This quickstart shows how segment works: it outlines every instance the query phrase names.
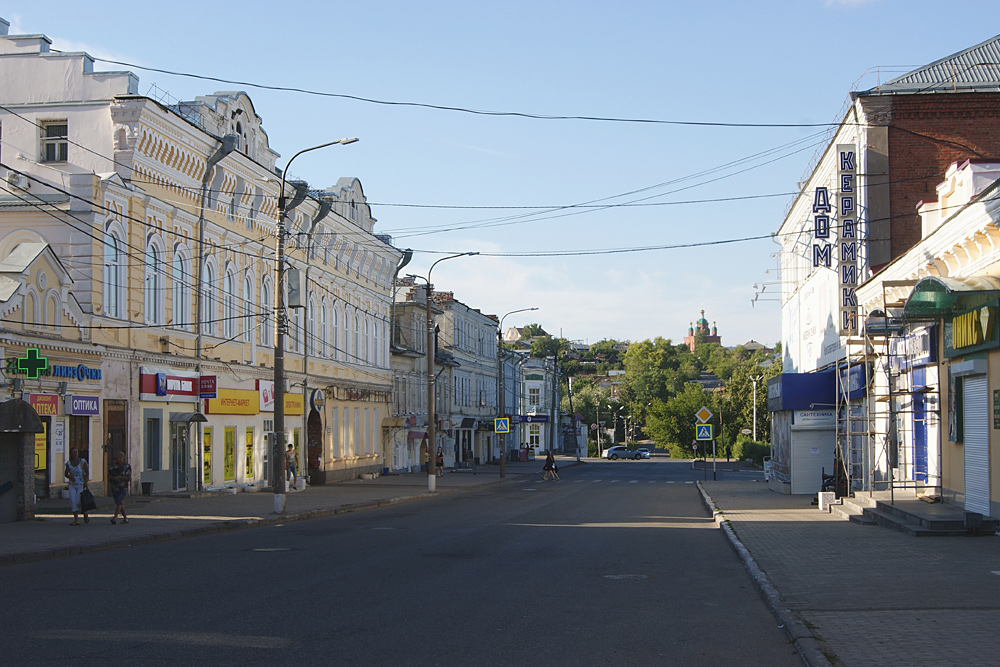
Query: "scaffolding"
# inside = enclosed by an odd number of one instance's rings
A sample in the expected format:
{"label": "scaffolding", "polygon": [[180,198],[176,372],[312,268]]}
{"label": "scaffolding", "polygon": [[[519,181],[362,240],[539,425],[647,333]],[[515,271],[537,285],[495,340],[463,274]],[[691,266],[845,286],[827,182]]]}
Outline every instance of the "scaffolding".
{"label": "scaffolding", "polygon": [[900,317],[904,301],[889,301],[889,291],[913,287],[915,280],[882,281],[882,307],[863,317],[859,335],[845,340],[845,357],[836,374],[837,448],[836,468],[838,496],[859,492],[888,491],[893,499],[896,489],[905,489],[914,493],[940,494],[940,448],[933,445],[932,432],[940,426],[940,379],[933,365],[917,367],[915,336],[909,329],[910,322]]}

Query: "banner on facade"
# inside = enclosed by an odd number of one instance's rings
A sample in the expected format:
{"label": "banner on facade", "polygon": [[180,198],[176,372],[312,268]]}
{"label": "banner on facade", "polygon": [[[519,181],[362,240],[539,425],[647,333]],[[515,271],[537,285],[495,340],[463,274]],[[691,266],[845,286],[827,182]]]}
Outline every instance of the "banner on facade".
{"label": "banner on facade", "polygon": [[59,396],[52,394],[30,394],[29,401],[31,406],[39,416],[55,416],[59,414]]}
{"label": "banner on facade", "polygon": [[250,390],[228,389],[218,389],[216,398],[210,398],[206,400],[205,409],[205,414],[223,414],[254,415],[258,413],[258,395],[256,391]]}
{"label": "banner on facade", "polygon": [[166,401],[176,398],[184,398],[199,399],[199,374],[194,372],[146,367],[140,367],[140,400],[157,400]]}
{"label": "banner on facade", "polygon": [[64,406],[65,414],[70,415],[95,416],[99,414],[99,397],[93,396],[72,395],[66,397]]}

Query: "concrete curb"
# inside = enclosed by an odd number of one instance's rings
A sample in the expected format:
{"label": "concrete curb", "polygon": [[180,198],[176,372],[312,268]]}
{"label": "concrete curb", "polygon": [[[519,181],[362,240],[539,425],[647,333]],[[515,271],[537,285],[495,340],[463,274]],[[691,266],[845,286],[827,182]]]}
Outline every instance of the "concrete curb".
{"label": "concrete curb", "polygon": [[757,564],[752,555],[735,533],[729,521],[725,519],[722,511],[718,509],[700,480],[696,483],[705,504],[712,513],[714,521],[723,530],[734,550],[738,554],[751,577],[757,585],[766,602],[780,623],[782,628],[795,646],[803,663],[809,667],[830,667],[831,663],[822,650],[821,644],[798,615],[784,604],[779,592],[764,572]]}
{"label": "concrete curb", "polygon": [[[228,531],[314,519],[389,506],[436,497],[449,494],[480,489],[499,484],[511,479],[537,474],[533,472],[510,473],[505,477],[478,485],[441,490],[430,493],[425,491],[411,496],[402,496],[334,507],[314,509],[280,515],[273,514],[258,518],[228,520],[179,531],[114,540],[86,545],[80,545],[0,556],[0,567],[59,558],[136,546]],[[565,467],[575,466],[584,462],[571,461]]]}

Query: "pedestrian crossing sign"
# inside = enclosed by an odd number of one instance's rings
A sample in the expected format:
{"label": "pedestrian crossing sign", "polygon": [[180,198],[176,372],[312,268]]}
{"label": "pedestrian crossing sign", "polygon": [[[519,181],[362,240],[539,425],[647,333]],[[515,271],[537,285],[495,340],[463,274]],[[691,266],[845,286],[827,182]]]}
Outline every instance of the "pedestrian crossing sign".
{"label": "pedestrian crossing sign", "polygon": [[713,424],[698,424],[696,427],[696,440],[703,441],[712,440]]}
{"label": "pedestrian crossing sign", "polygon": [[495,418],[495,433],[510,433],[509,418],[505,417],[503,418]]}

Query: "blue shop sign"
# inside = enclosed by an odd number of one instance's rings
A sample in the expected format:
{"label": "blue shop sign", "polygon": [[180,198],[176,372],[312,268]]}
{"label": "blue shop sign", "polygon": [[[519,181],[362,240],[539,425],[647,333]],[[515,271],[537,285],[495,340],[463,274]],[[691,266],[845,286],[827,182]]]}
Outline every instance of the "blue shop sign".
{"label": "blue shop sign", "polygon": [[834,372],[832,370],[810,373],[784,373],[768,380],[768,409],[772,412],[788,410],[810,410],[820,408],[832,408],[835,402],[836,392]]}
{"label": "blue shop sign", "polygon": [[867,385],[868,371],[867,364],[859,363],[848,366],[843,366],[839,369],[840,387],[841,395],[848,400],[863,398],[867,393]]}

